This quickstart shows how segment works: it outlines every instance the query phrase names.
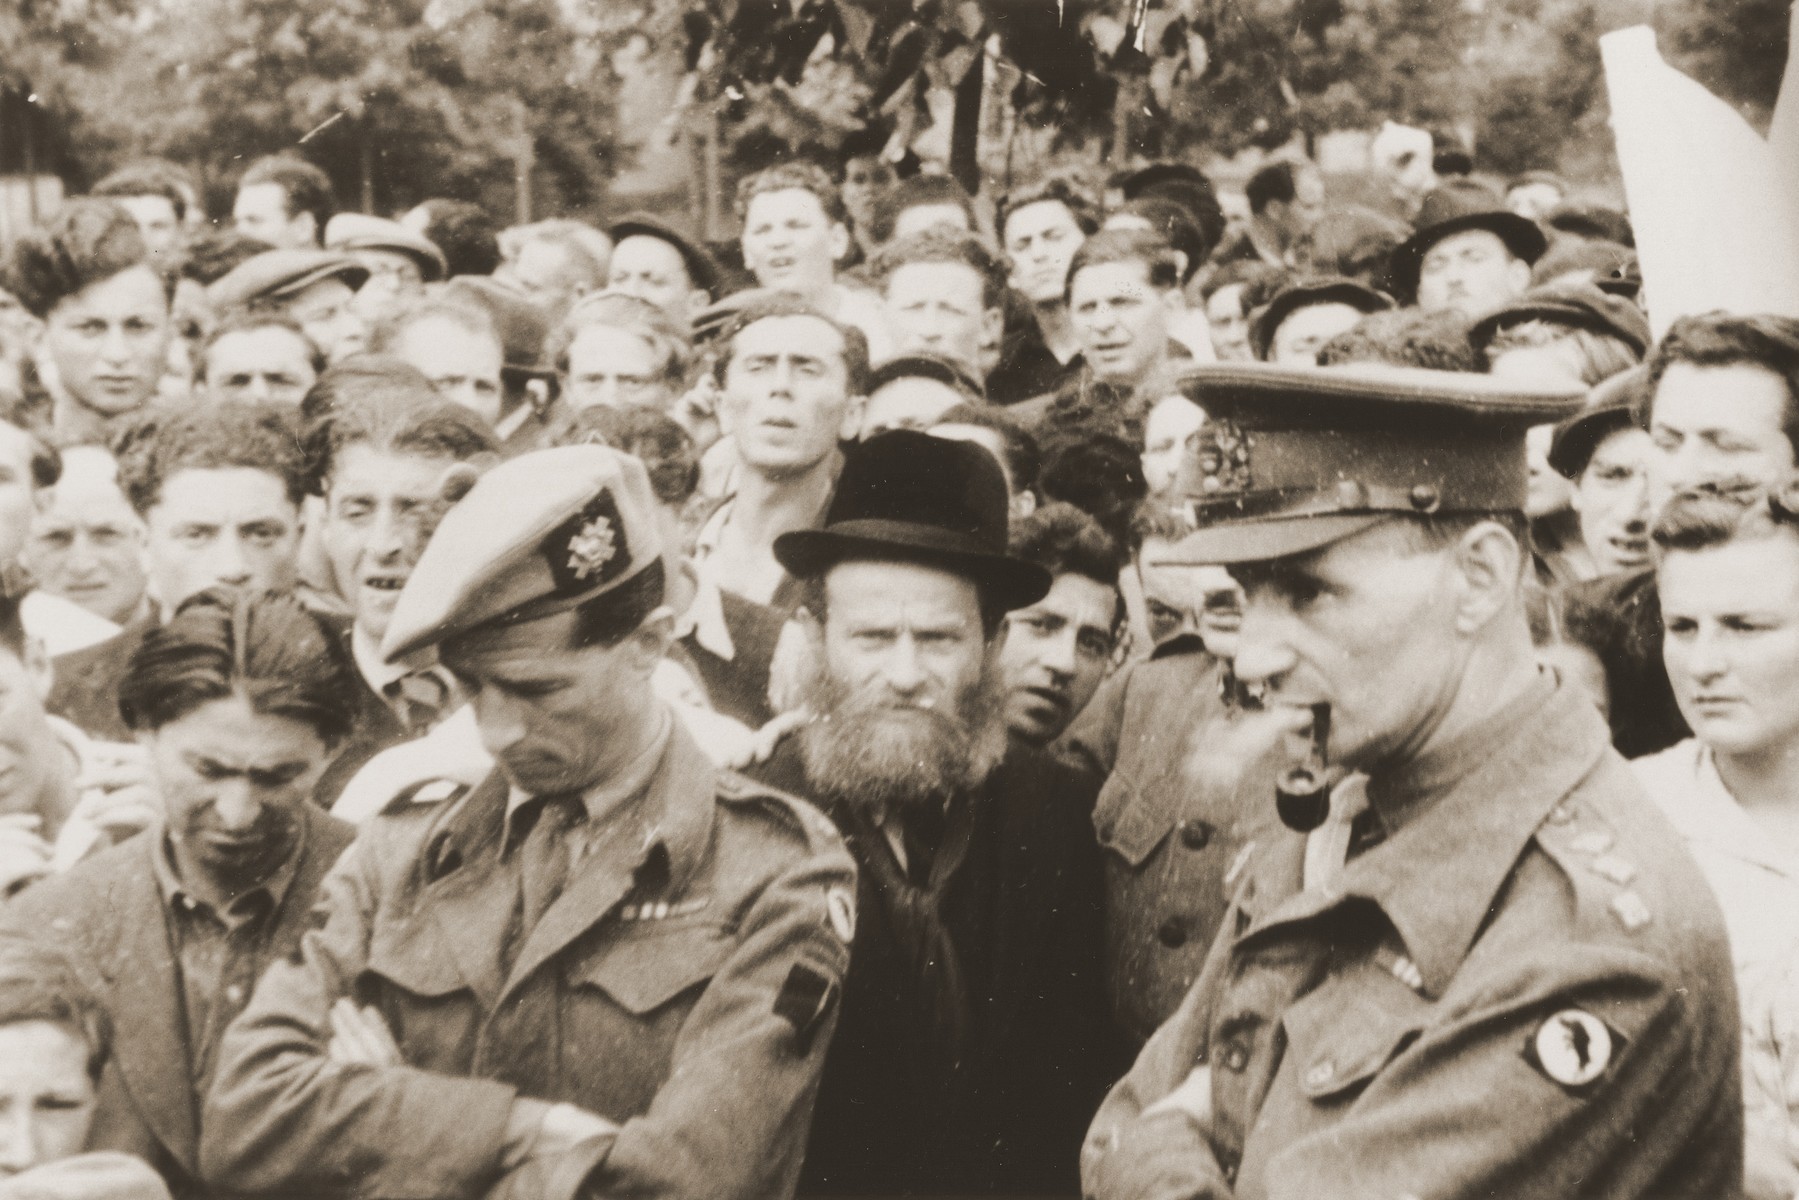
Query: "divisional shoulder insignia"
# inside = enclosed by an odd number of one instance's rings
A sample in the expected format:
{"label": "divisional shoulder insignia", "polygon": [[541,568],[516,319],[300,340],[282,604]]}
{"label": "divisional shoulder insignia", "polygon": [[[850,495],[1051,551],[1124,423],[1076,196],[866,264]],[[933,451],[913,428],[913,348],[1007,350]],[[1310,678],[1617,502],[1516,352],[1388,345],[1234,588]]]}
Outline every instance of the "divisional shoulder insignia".
{"label": "divisional shoulder insignia", "polygon": [[1525,1058],[1549,1079],[1565,1088],[1581,1088],[1597,1080],[1611,1064],[1622,1038],[1599,1018],[1583,1010],[1570,1008],[1558,1012],[1545,1019],[1530,1038],[1525,1050]]}

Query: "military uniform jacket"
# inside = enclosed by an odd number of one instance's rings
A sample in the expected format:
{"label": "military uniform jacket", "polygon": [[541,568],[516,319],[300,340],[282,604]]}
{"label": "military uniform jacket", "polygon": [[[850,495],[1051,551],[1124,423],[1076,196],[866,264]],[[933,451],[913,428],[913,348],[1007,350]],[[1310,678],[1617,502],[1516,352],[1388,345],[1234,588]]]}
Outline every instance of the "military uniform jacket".
{"label": "military uniform jacket", "polygon": [[[1326,885],[1301,890],[1302,838],[1256,853],[1199,982],[1099,1110],[1083,1151],[1083,1184],[1093,1197],[1445,1198],[1450,1197],[1729,1197],[1741,1194],[1743,1139],[1734,987],[1721,915],[1695,866],[1609,746],[1604,722],[1577,693],[1542,683],[1474,737],[1368,785],[1373,814],[1391,831]],[[1210,1107],[1150,1109],[1202,1067],[1209,1072]]]}
{"label": "military uniform jacket", "polygon": [[1281,829],[1274,817],[1272,771],[1248,771],[1216,787],[1193,782],[1186,764],[1193,735],[1228,719],[1221,699],[1219,662],[1201,649],[1198,637],[1182,637],[1160,647],[1150,660],[1132,664],[1107,681],[1057,745],[1062,758],[1104,780],[1092,820],[1104,857],[1106,975],[1113,1014],[1138,1047],[1174,1012],[1198,975],[1231,897],[1228,877],[1257,839]]}
{"label": "military uniform jacket", "polygon": [[[518,923],[520,853],[502,843],[508,788],[497,773],[461,799],[432,805],[409,793],[368,826],[328,880],[315,922],[295,960],[272,967],[224,1043],[201,1146],[204,1172],[245,1190],[296,1188],[312,1196],[477,1197],[498,1181],[506,1121],[516,1097],[572,1103],[622,1125],[616,1139],[597,1139],[589,1160],[557,1167],[554,1187],[531,1190],[544,1200],[573,1195],[776,1197],[792,1192],[847,957],[854,868],[831,824],[803,803],[716,772],[677,721],[641,802],[654,821],[639,851],[586,862],[511,955],[504,950]],[[341,1068],[328,1063],[329,1007],[344,995],[380,1010],[402,1050],[403,1066]]]}
{"label": "military uniform jacket", "polygon": [[[161,852],[159,825],[24,890],[0,911],[0,929],[54,945],[103,1007],[113,1026],[112,1052],[101,1077],[90,1148],[127,1152],[147,1161],[162,1174],[176,1200],[220,1194],[200,1183],[198,1168],[198,1111],[206,1081],[194,1078],[177,957],[152,856]],[[277,962],[297,949],[325,875],[354,837],[354,828],[323,813],[309,813],[295,872],[262,935],[258,957]]]}

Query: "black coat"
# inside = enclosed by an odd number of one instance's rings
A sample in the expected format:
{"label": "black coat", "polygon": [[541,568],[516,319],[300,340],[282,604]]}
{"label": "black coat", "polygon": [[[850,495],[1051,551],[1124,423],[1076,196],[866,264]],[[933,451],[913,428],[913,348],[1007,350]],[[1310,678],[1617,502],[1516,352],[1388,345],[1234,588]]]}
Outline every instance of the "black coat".
{"label": "black coat", "polygon": [[1568,638],[1592,650],[1604,666],[1610,702],[1609,716],[1613,745],[1625,758],[1635,758],[1668,748],[1691,734],[1675,700],[1662,655],[1663,623],[1654,571],[1610,575],[1573,585],[1564,598],[1564,617]]}
{"label": "black coat", "polygon": [[[1078,1147],[1098,1100],[1129,1061],[1109,1021],[1103,987],[1100,854],[1089,819],[1096,786],[1080,774],[1036,750],[1016,748],[975,798],[968,853],[948,887],[941,914],[960,960],[968,1026],[967,1052],[946,1076],[922,984],[896,941],[893,898],[883,894],[870,855],[891,853],[872,832],[820,797],[811,797],[844,828],[859,870],[856,928],[841,1020],[825,1068],[801,1190],[815,1194],[1076,1194]],[[768,780],[810,796],[795,743],[790,740],[763,773]]]}

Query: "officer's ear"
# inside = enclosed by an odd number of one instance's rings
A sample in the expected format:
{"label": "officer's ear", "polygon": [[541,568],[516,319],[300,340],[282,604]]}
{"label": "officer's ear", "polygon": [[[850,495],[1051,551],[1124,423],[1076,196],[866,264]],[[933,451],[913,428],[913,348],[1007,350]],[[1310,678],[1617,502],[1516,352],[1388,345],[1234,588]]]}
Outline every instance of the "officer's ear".
{"label": "officer's ear", "polygon": [[1499,521],[1482,519],[1462,534],[1455,544],[1454,561],[1461,585],[1456,610],[1456,628],[1459,633],[1470,635],[1482,630],[1499,614],[1517,603],[1524,565],[1524,547],[1514,532]]}

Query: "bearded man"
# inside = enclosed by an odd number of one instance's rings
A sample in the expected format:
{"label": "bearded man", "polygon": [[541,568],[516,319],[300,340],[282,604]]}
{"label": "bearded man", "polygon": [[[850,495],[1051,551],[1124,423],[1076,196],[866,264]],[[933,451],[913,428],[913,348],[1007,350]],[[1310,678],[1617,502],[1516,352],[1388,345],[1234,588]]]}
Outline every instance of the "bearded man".
{"label": "bearded man", "polygon": [[1117,1064],[1101,986],[1099,860],[1091,825],[1092,786],[1034,749],[1007,746],[998,635],[1006,612],[1042,600],[1051,581],[1042,567],[1006,556],[1008,492],[997,462],[981,447],[900,430],[877,435],[850,453],[822,528],[785,534],[774,542],[775,556],[805,587],[804,623],[809,633],[811,723],[789,738],[767,767],[767,778],[814,800],[838,823],[859,866],[859,900],[839,1030],[827,1059],[802,1188],[817,1193],[1074,1193],[1078,1125]]}

